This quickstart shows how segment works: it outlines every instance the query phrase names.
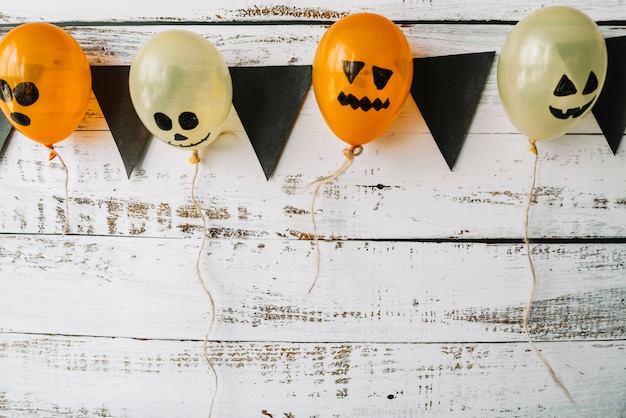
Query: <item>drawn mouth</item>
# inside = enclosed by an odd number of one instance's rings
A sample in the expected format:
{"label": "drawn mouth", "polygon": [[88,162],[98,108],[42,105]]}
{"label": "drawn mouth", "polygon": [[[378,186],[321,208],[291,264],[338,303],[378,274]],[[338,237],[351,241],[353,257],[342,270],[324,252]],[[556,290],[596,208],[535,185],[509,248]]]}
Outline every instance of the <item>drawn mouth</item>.
{"label": "drawn mouth", "polygon": [[[210,135],[210,131],[205,137],[198,142],[190,144],[180,144],[169,142],[172,145],[178,146],[182,148],[193,147],[197,146],[202,143],[206,141],[209,137]],[[189,138],[185,136],[177,133],[174,137],[175,141],[183,141],[188,139]]]}
{"label": "drawn mouth", "polygon": [[564,112],[563,110],[559,109],[549,106],[549,110],[553,116],[559,119],[568,119],[569,117],[576,118],[580,117],[592,104],[595,97],[593,99],[583,106],[581,107],[572,108],[568,109]]}
{"label": "drawn mouth", "polygon": [[388,108],[390,104],[389,99],[384,102],[378,98],[372,102],[369,98],[365,97],[359,99],[351,94],[346,95],[344,92],[340,92],[338,99],[339,103],[344,106],[349,106],[353,109],[361,108],[363,111],[367,111],[373,108],[377,111]]}

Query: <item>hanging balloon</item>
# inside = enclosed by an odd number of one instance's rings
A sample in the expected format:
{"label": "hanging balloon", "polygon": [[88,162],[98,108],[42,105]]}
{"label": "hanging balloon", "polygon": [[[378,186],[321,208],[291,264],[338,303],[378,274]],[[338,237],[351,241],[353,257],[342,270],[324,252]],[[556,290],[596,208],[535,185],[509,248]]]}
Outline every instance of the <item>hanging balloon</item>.
{"label": "hanging balloon", "polygon": [[29,138],[50,148],[72,134],[84,117],[91,94],[91,75],[89,63],[79,44],[67,33],[58,27],[48,23],[28,23],[16,27],[6,34],[0,44],[0,107],[15,128]]}
{"label": "hanging balloon", "polygon": [[605,41],[596,24],[585,14],[571,7],[553,6],[541,9],[525,17],[513,28],[502,47],[497,70],[498,90],[507,115],[517,129],[531,140],[547,140],[559,137],[572,129],[592,108],[600,93],[604,83],[607,69],[607,54]]}
{"label": "hanging balloon", "polygon": [[532,280],[531,290],[523,316],[523,329],[531,347],[548,372],[551,378],[578,410],[576,403],[570,392],[533,341],[529,326],[529,316],[534,298],[537,280],[529,239],[529,216],[537,173],[538,154],[536,144],[537,140],[549,140],[562,136],[573,128],[591,109],[599,96],[604,83],[607,69],[607,54],[605,41],[597,26],[587,15],[573,8],[560,6],[542,8],[522,19],[513,29],[504,43],[499,60],[497,71],[498,88],[505,111],[516,128],[529,139],[534,156],[533,173],[525,210],[524,239]]}
{"label": "hanging balloon", "polygon": [[219,136],[220,130],[230,111],[232,99],[232,84],[228,68],[216,48],[206,39],[196,34],[182,30],[169,30],[156,35],[146,42],[138,52],[131,66],[129,76],[129,86],[132,103],[139,117],[149,131],[156,137],[173,146],[196,151],[200,148],[207,146]]}
{"label": "hanging balloon", "polygon": [[360,146],[377,138],[391,125],[404,105],[409,93],[413,74],[412,55],[407,41],[403,34],[395,24],[383,16],[369,13],[359,13],[342,18],[330,27],[320,41],[313,61],[312,80],[316,101],[325,120],[332,131],[343,141],[354,146]]}
{"label": "hanging balloon", "polygon": [[311,207],[312,220],[317,251],[317,267],[315,277],[309,291],[314,288],[320,273],[320,261],[319,240],[315,216],[315,200],[321,186],[333,181],[348,169],[356,156],[363,151],[362,145],[372,141],[381,135],[394,121],[405,103],[410,91],[413,73],[413,62],[409,44],[400,29],[390,20],[380,15],[368,13],[358,13],[340,19],[329,28],[320,41],[314,57],[312,69],[312,82],[318,106],[327,124],[336,136],[352,146],[344,150],[345,162],[336,172],[310,183],[315,185]]}

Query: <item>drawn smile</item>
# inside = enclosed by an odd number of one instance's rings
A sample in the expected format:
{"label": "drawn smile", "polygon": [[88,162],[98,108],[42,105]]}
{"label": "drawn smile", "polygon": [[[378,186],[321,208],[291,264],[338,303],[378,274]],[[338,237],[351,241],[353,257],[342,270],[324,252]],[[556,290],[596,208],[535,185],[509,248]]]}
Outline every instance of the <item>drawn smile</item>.
{"label": "drawn smile", "polygon": [[[193,147],[197,146],[206,141],[210,136],[210,131],[205,137],[198,142],[189,144],[183,144],[168,142],[172,145],[178,146],[182,148]],[[174,137],[175,141],[184,141],[188,139],[189,138],[185,136],[177,133]]]}
{"label": "drawn smile", "polygon": [[592,104],[595,97],[590,101],[581,107],[571,108],[564,111],[562,109],[558,109],[551,106],[549,106],[549,110],[553,116],[559,119],[568,119],[569,117],[576,118],[580,117]]}

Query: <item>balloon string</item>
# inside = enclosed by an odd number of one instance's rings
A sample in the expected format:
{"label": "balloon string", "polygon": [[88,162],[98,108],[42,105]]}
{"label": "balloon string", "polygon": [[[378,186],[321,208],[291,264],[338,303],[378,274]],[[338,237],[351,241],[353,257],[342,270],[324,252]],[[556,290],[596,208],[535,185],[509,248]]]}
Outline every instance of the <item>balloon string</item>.
{"label": "balloon string", "polygon": [[333,181],[346,171],[352,164],[355,156],[361,155],[363,148],[359,145],[343,149],[343,153],[346,158],[339,169],[327,176],[318,179],[306,185],[305,188],[315,185],[311,206],[311,214],[314,233],[314,237],[316,252],[316,270],[314,279],[307,293],[310,294],[315,286],[318,280],[320,272],[321,256],[319,242],[319,238],[315,214],[315,201],[321,186],[329,183]]}
{"label": "balloon string", "polygon": [[535,187],[537,174],[538,157],[538,153],[536,145],[536,140],[530,138],[529,141],[531,146],[529,150],[534,154],[533,171],[531,183],[525,210],[524,233],[524,242],[525,246],[532,279],[532,284],[528,301],[524,312],[523,321],[523,326],[524,332],[532,349],[545,368],[555,384],[562,390],[567,398],[574,406],[580,416],[580,411],[573,397],[569,391],[553,369],[546,357],[542,354],[533,341],[529,328],[529,317],[535,295],[537,284],[537,279],[536,272],[530,249],[529,230],[529,215]]}
{"label": "balloon string", "polygon": [[65,192],[65,214],[62,234],[63,238],[68,231],[69,233],[69,194],[68,190],[69,174],[68,168],[66,164],[61,156],[53,147],[54,146],[49,146],[50,151],[49,162],[57,156],[62,165],[65,173],[65,180],[64,184]]}
{"label": "balloon string", "polygon": [[207,330],[204,337],[203,348],[203,356],[211,369],[214,379],[214,390],[212,394],[208,415],[211,418],[214,405],[216,398],[219,385],[219,378],[215,367],[208,353],[208,343],[209,335],[213,327],[215,321],[216,313],[215,301],[202,276],[200,268],[200,262],[205,246],[207,234],[207,221],[195,196],[195,188],[196,180],[198,175],[200,159],[198,155],[198,151],[194,149],[190,162],[195,165],[195,172],[192,180],[191,197],[195,208],[202,221],[203,227],[202,239],[197,256],[195,267],[198,280],[202,288],[208,297],[210,303],[211,313],[211,319]]}

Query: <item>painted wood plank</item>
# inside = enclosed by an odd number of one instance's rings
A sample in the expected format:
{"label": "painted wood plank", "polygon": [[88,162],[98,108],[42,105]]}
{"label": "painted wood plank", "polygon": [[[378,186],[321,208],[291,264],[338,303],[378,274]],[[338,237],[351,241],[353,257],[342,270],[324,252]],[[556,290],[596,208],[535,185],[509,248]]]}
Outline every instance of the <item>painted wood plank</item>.
{"label": "painted wood plank", "polygon": [[290,21],[333,20],[350,13],[371,12],[382,14],[394,20],[450,20],[461,21],[484,20],[518,20],[534,10],[551,5],[568,5],[578,8],[597,20],[616,20],[616,12],[623,11],[624,4],[621,0],[601,1],[566,0],[534,1],[514,0],[503,2],[492,0],[475,2],[440,0],[400,2],[396,0],[371,1],[357,0],[346,0],[339,3],[328,0],[305,2],[263,0],[252,3],[245,1],[229,1],[223,0],[208,2],[193,0],[182,3],[155,2],[148,0],[135,0],[130,4],[121,0],[111,0],[107,2],[68,0],[52,4],[43,0],[24,0],[3,5],[0,22],[11,24],[30,21],[79,22],[158,21],[164,24],[184,21],[213,22],[219,23],[228,22],[280,20]]}
{"label": "painted wood plank", "polygon": [[[575,416],[575,410],[551,381],[532,353],[522,344],[434,344],[314,343],[238,342],[212,344],[208,352],[219,373],[220,384],[213,416],[223,417],[404,417],[425,415],[469,417],[524,416]],[[102,416],[131,417],[168,416],[203,416],[207,414],[213,380],[202,357],[202,343],[195,341],[165,341],[52,336],[4,335],[0,347],[0,415],[13,417]],[[582,416],[618,417],[626,413],[625,343],[562,342],[543,345],[543,354],[555,359],[554,366],[578,401]]]}
{"label": "painted wood plank", "polygon": [[[502,135],[470,134],[454,171],[450,171],[429,134],[409,134],[406,120],[366,148],[350,170],[332,184],[323,188],[316,202],[316,221],[322,237],[407,239],[412,238],[522,238],[525,205],[532,175],[532,156],[524,139],[515,134]],[[266,182],[248,139],[239,124],[235,134],[223,135],[204,152],[196,191],[215,237],[236,237],[309,238],[313,232],[311,216],[312,190],[304,187],[310,182],[337,169],[341,163],[343,143],[329,134],[319,135],[321,116],[309,115],[297,122],[273,178]],[[183,237],[202,226],[190,199],[193,166],[187,162],[189,154],[152,139],[130,180],[126,178],[122,162],[109,132],[82,131],[57,146],[69,168],[69,231],[79,234]],[[531,210],[530,234],[534,237],[621,237],[626,233],[625,181],[626,159],[622,150],[615,157],[601,136],[571,136],[541,144],[536,197]],[[0,159],[0,186],[5,197],[0,206],[0,229],[7,233],[60,233],[65,215],[65,173],[57,161],[48,162],[45,148],[14,133]]]}
{"label": "painted wood plank", "polygon": [[[433,342],[466,341],[481,342],[526,341],[520,326],[532,279],[522,244],[486,244],[343,241],[321,244],[321,275],[312,294],[306,295],[315,273],[315,251],[310,242],[269,239],[247,240],[210,239],[201,259],[201,272],[217,303],[217,318],[211,339],[235,341],[249,340],[351,342]],[[111,337],[180,339],[201,339],[210,322],[210,305],[194,271],[199,238],[193,239],[162,239],[91,237],[0,236],[0,331],[45,334],[89,335]],[[613,340],[626,337],[626,285],[623,280],[626,251],[625,244],[543,244],[534,246],[533,252],[539,284],[531,316],[531,329],[537,341],[587,339]]]}

